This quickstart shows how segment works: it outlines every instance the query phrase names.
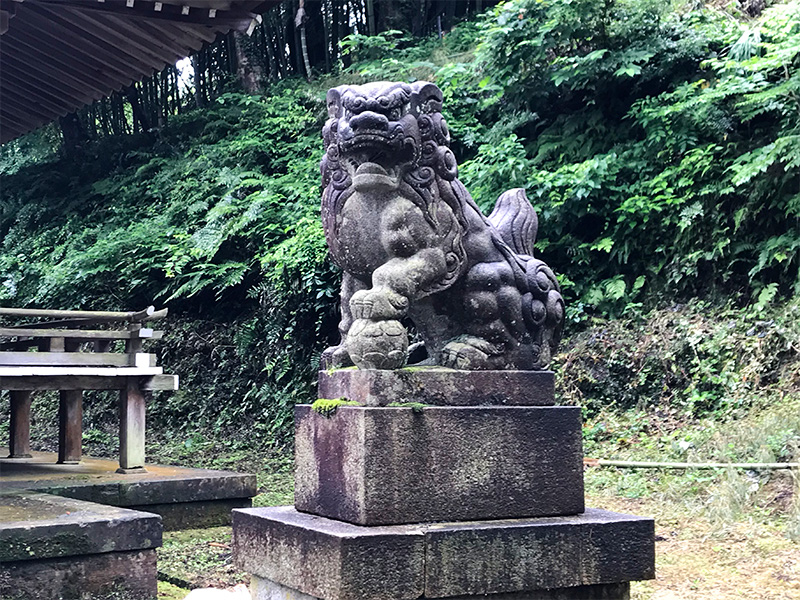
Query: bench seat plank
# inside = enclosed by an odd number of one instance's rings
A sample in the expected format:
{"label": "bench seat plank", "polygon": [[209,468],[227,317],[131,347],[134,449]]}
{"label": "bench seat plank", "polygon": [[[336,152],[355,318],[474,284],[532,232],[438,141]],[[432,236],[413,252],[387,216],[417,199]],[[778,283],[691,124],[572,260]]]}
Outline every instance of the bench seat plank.
{"label": "bench seat plank", "polygon": [[0,338],[13,337],[43,337],[48,338],[57,337],[74,339],[105,340],[145,338],[157,340],[163,338],[163,331],[155,331],[150,328],[143,328],[135,330],[90,330],[66,329],[10,328],[0,328]]}
{"label": "bench seat plank", "polygon": [[[32,376],[28,375],[6,376],[0,373],[0,389],[14,391],[72,390],[120,390],[126,387],[127,376],[89,375],[43,375]],[[173,391],[178,389],[179,379],[177,375],[154,374],[156,375],[142,375],[139,379],[140,388],[144,391],[167,390]]]}
{"label": "bench seat plank", "polygon": [[0,352],[0,367],[9,366],[27,367],[38,366],[88,367],[95,366],[114,366],[118,367],[133,366],[138,367],[155,366],[155,355],[143,353],[128,354],[116,353],[86,352]]}

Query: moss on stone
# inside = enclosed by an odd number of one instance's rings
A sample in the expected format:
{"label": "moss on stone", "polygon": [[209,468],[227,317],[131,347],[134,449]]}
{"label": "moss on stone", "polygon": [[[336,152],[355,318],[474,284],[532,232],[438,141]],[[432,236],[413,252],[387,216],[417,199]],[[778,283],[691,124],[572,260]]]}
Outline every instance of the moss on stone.
{"label": "moss on stone", "polygon": [[315,401],[312,405],[312,410],[324,417],[328,418],[334,415],[337,409],[341,406],[359,406],[360,404],[355,401],[351,401],[344,397],[336,399],[328,399],[322,398]]}

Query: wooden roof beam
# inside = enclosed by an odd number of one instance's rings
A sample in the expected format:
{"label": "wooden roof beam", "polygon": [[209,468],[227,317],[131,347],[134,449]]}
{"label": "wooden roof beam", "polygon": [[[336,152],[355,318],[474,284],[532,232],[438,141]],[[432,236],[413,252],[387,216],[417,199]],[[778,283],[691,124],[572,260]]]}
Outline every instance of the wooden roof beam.
{"label": "wooden roof beam", "polygon": [[51,112],[42,110],[39,106],[32,103],[27,104],[22,104],[17,96],[10,97],[4,96],[0,100],[2,100],[2,106],[5,111],[19,119],[35,119],[39,118],[52,120],[53,116]]}
{"label": "wooden roof beam", "polygon": [[[10,47],[38,61],[40,65],[45,63],[56,68],[62,73],[68,74],[83,87],[106,96],[109,92],[107,88],[119,85],[118,81],[100,69],[87,64],[82,65],[82,69],[58,56],[46,54],[41,49],[34,45],[26,38],[20,37],[15,30],[13,36],[13,42],[9,41],[4,52],[3,61]],[[96,87],[95,82],[103,85],[106,89]]]}
{"label": "wooden roof beam", "polygon": [[183,53],[173,47],[166,46],[155,40],[151,40],[149,44],[142,42],[140,29],[125,22],[119,22],[109,25],[104,15],[98,14],[98,18],[65,7],[58,11],[59,15],[67,21],[85,31],[95,31],[94,36],[107,42],[112,43],[122,51],[131,56],[142,55],[148,56],[152,61],[163,62],[166,66],[184,57]]}
{"label": "wooden roof beam", "polygon": [[26,62],[16,55],[5,53],[3,57],[3,67],[4,72],[10,71],[17,78],[31,77],[37,85],[47,81],[54,81],[58,83],[59,89],[68,90],[69,97],[76,98],[90,97],[94,101],[106,95],[101,91],[88,86],[83,86],[81,81],[75,79],[69,75],[43,62]]}
{"label": "wooden roof beam", "polygon": [[67,47],[71,49],[70,53],[76,61],[88,60],[92,62],[98,61],[122,75],[137,80],[153,71],[153,67],[147,63],[132,56],[123,59],[118,53],[118,49],[111,44],[83,35],[77,34],[72,27],[63,23],[62,19],[52,14],[43,13],[38,6],[30,3],[26,3],[22,6],[37,8],[26,8],[26,19],[28,26],[36,31],[40,43],[46,41],[54,51]]}
{"label": "wooden roof beam", "polygon": [[212,42],[216,39],[217,33],[213,30],[209,28],[201,26],[191,26],[178,24],[149,21],[142,21],[136,25],[150,35],[156,35],[167,36],[184,46],[191,49],[192,51],[196,51],[202,48],[203,44]]}
{"label": "wooden roof beam", "polygon": [[38,5],[54,5],[79,8],[86,11],[94,11],[121,16],[127,19],[136,18],[158,20],[164,20],[181,23],[210,26],[222,28],[227,27],[239,30],[246,30],[253,20],[259,21],[260,16],[250,12],[233,8],[227,10],[216,8],[214,0],[208,0],[204,7],[194,6],[187,13],[183,10],[187,3],[179,5],[163,3],[160,11],[153,10],[153,6],[142,3],[136,3],[131,7],[109,2],[81,2],[74,0],[35,0]]}
{"label": "wooden roof beam", "polygon": [[0,109],[0,116],[3,122],[3,129],[2,133],[5,137],[7,128],[20,133],[32,130],[42,124],[42,121],[29,115],[21,115],[9,110],[3,105]]}

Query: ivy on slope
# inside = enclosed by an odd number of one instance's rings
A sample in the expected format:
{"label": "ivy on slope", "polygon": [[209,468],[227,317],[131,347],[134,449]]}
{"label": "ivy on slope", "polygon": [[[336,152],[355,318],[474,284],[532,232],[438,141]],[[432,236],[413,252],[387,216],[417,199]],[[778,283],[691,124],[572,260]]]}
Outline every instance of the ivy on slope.
{"label": "ivy on slope", "polygon": [[[291,404],[312,394],[317,353],[336,328],[333,299],[339,278],[329,262],[319,217],[319,162],[322,152],[319,134],[325,113],[324,94],[289,82],[262,99],[233,93],[222,96],[208,109],[182,115],[153,137],[106,138],[89,147],[79,163],[63,158],[23,168],[6,178],[0,197],[0,305],[68,308],[130,309],[154,303],[172,308],[165,341],[157,349],[167,370],[181,374],[182,391],[161,396],[152,404],[151,424],[176,430],[189,427],[248,428],[257,420],[266,439],[282,441],[290,429]],[[89,425],[103,414],[88,414]]]}
{"label": "ivy on slope", "polygon": [[[768,301],[800,290],[800,3],[777,3],[752,22],[713,8],[683,8],[678,4],[639,0],[578,0],[568,3],[551,0],[514,0],[498,7],[484,25],[475,78],[490,91],[484,104],[492,127],[473,160],[461,170],[485,207],[510,183],[525,187],[540,213],[541,251],[564,277],[575,318],[587,311],[614,314],[631,301],[655,297],[729,296],[741,301]],[[517,120],[500,117],[511,108]]]}
{"label": "ivy on slope", "polygon": [[800,2],[774,4],[755,20],[719,9],[651,0],[510,0],[477,20],[459,25],[443,39],[414,40],[398,32],[348,38],[342,46],[354,61],[337,75],[313,84],[283,81],[262,98],[227,93],[205,109],[182,114],[157,134],[100,139],[76,163],[64,158],[32,162],[29,155],[0,156],[4,184],[0,194],[0,303],[65,308],[128,308],[166,302],[178,319],[163,351],[168,366],[186,367],[185,390],[156,404],[152,414],[172,429],[184,423],[230,427],[259,423],[265,435],[286,439],[292,402],[312,397],[316,355],[335,336],[337,272],[329,264],[318,217],[320,140],[326,87],[382,79],[433,79],[441,88],[462,179],[484,210],[509,187],[525,187],[540,216],[539,253],[560,275],[572,321],[619,314],[643,304],[663,305],[694,296],[732,299],[758,313],[778,298],[800,292]]}

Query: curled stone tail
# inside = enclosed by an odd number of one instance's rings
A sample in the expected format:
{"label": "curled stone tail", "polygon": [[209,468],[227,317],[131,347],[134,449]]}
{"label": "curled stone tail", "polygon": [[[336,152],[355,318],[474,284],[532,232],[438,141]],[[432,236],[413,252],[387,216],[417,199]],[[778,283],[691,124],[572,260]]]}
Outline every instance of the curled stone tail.
{"label": "curled stone tail", "polygon": [[533,256],[534,246],[538,228],[538,218],[523,189],[515,188],[505,192],[499,197],[491,214],[488,218],[489,222],[496,228],[505,243],[518,254]]}

